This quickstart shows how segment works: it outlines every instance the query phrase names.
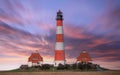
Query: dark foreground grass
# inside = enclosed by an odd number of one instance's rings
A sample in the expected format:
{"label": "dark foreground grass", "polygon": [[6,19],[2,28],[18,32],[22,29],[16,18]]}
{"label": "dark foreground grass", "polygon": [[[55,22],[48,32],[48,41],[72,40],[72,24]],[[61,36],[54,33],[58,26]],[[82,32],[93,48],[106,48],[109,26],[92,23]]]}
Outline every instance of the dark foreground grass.
{"label": "dark foreground grass", "polygon": [[[72,69],[68,70],[63,70],[51,69],[43,70],[32,68],[28,69],[23,69],[25,70],[21,69],[15,69],[7,71],[5,72],[92,72],[93,71],[94,72],[98,70],[83,70],[75,69],[77,70]],[[106,71],[108,70],[103,70]],[[100,72],[99,70],[98,72]],[[102,71],[101,70],[101,72],[102,72]]]}

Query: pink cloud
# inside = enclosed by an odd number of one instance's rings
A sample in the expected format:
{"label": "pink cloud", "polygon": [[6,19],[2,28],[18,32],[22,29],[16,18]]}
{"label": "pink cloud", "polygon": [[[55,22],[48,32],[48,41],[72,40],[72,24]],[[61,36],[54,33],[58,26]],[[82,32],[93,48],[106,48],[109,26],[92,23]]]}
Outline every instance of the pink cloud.
{"label": "pink cloud", "polygon": [[64,34],[69,37],[74,38],[78,39],[77,38],[79,39],[90,38],[93,36],[91,35],[86,35],[84,32],[86,31],[84,29],[79,27],[75,27],[71,25],[68,24],[64,26]]}
{"label": "pink cloud", "polygon": [[119,64],[120,62],[120,61],[116,62],[112,61],[114,62],[109,62],[109,63],[106,61],[96,60],[98,61],[93,61],[93,63],[98,64],[105,68],[107,68],[113,70],[114,69],[115,70],[119,70],[120,68]]}
{"label": "pink cloud", "polygon": [[73,45],[69,46],[71,45],[67,46],[69,45],[65,46],[65,50],[71,50],[75,47],[71,46]]}
{"label": "pink cloud", "polygon": [[111,40],[109,40],[106,38],[94,38],[96,39],[92,40],[93,43],[86,45],[89,47],[95,47],[95,46],[107,43],[111,42]]}

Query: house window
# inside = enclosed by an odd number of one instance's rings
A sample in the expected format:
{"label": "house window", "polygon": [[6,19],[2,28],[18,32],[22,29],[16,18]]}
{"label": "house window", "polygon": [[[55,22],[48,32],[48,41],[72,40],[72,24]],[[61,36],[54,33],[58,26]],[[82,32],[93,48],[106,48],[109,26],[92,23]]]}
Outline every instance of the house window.
{"label": "house window", "polygon": [[56,66],[56,63],[55,64]]}
{"label": "house window", "polygon": [[38,61],[37,64],[40,64]]}

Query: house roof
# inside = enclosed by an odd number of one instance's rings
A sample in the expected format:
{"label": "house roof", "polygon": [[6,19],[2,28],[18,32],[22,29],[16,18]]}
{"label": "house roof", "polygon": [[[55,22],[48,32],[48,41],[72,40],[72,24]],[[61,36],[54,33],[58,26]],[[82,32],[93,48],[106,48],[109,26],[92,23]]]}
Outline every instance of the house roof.
{"label": "house roof", "polygon": [[77,58],[77,61],[85,62],[92,61],[91,57],[90,56],[86,51],[87,50],[83,50]]}
{"label": "house roof", "polygon": [[32,53],[30,57],[28,58],[28,62],[36,63],[40,61],[43,61],[43,59],[40,55],[39,53]]}

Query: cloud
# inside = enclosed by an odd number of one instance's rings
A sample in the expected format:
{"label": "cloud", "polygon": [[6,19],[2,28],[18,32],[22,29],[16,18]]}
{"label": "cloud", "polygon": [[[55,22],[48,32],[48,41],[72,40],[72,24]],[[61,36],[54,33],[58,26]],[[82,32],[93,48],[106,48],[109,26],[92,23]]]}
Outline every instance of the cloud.
{"label": "cloud", "polygon": [[[120,26],[120,20],[119,22],[120,16],[120,6],[118,6],[114,9],[112,9],[108,11],[105,11],[101,16],[97,18],[87,27],[88,31],[95,33],[96,35],[100,35],[101,34],[106,36],[107,37],[111,37],[116,36],[116,35],[120,37],[119,33],[120,31],[119,32]],[[119,38],[116,38],[113,40],[117,39]]]}
{"label": "cloud", "polygon": [[[0,20],[9,24],[12,26],[15,26],[19,28],[20,27],[25,27],[30,25],[33,26],[33,25],[37,25],[39,21],[42,21],[40,20],[41,14],[40,16],[41,12],[40,11],[42,10],[40,4],[39,5],[39,10],[35,10],[38,9],[37,5],[34,3],[37,1],[23,1],[25,2],[19,1],[14,1],[8,0],[6,1],[2,0],[0,4],[1,5],[0,12]],[[31,2],[33,4],[31,7]]]}
{"label": "cloud", "polygon": [[[81,27],[75,27],[77,28],[73,27],[76,25],[68,25],[70,26],[65,28],[69,28],[65,30],[65,43],[66,55],[68,59],[69,63],[70,61],[70,59],[74,59],[75,60],[78,55],[79,57],[80,52],[84,49],[86,49],[89,53],[91,56],[93,60],[93,62],[97,62],[97,61],[109,63],[110,62],[112,62],[114,66],[114,62],[113,61],[119,62],[118,61],[120,60],[119,57],[120,57],[119,54],[119,48],[120,50],[119,43],[120,45],[119,40],[116,39],[116,40],[109,38],[113,36],[114,35],[108,35],[110,36],[106,35],[106,36],[101,35],[97,35],[91,32],[89,32],[85,29]],[[79,36],[84,36],[84,38],[78,37]],[[116,37],[119,37],[119,35],[116,35]],[[105,64],[101,64],[99,63],[97,64],[103,65]],[[71,35],[73,36],[70,36]],[[118,63],[117,64],[118,66]],[[115,67],[114,68],[115,70]]]}
{"label": "cloud", "polygon": [[120,66],[119,65],[120,61],[114,62],[115,61],[111,62],[108,63],[108,60],[107,62],[105,61],[96,60],[98,61],[93,61],[93,63],[102,64],[101,66],[105,68],[108,68],[112,70],[114,69],[115,70],[119,70]]}
{"label": "cloud", "polygon": [[97,49],[104,50],[112,50],[110,49],[115,50],[113,49],[117,50],[120,49],[119,42],[120,44],[120,41],[113,41],[115,42],[111,42],[99,45],[95,47],[93,47],[93,50]]}
{"label": "cloud", "polygon": [[8,55],[12,55],[13,53],[13,55],[17,54],[18,55],[22,55],[24,56],[30,54],[32,51],[37,50],[41,50],[39,51],[44,52],[44,50],[48,50],[48,46],[47,48],[48,44],[47,41],[44,39],[45,38],[37,35],[35,35],[25,31],[14,28],[10,26],[9,25],[2,22],[0,22],[0,38],[1,36],[0,41],[3,43],[0,43],[0,47],[2,54]]}
{"label": "cloud", "polygon": [[[78,39],[77,38],[81,39],[80,38],[82,39],[87,37],[89,38],[93,36],[89,34],[88,35],[84,28],[77,26],[73,26],[69,24],[65,24],[64,29],[65,34],[64,32],[65,36],[74,38]],[[90,37],[88,37],[88,36],[89,36]]]}
{"label": "cloud", "polygon": [[0,9],[0,20],[4,21],[5,22],[18,24],[23,25],[23,21],[21,20],[22,16],[21,17],[20,11],[25,11],[25,8],[20,2],[16,1],[12,2],[9,0],[7,1],[1,1],[1,3],[0,3],[2,6]]}
{"label": "cloud", "polygon": [[[29,57],[30,54],[36,50],[39,50],[41,55],[43,56],[44,60],[44,61],[48,62],[52,62],[54,60],[54,56],[55,38],[55,28],[50,28],[49,30],[50,34],[48,35],[43,36],[32,34],[28,32],[15,28],[14,28],[7,24],[3,22],[1,22],[0,25],[0,41],[3,43],[0,43],[1,54],[0,57],[2,58],[6,57],[5,58],[11,57],[12,58],[23,58],[23,56],[25,57]],[[81,27],[75,27],[74,25],[66,24],[68,25],[64,25],[65,35],[64,34],[65,40],[65,45],[66,59],[68,63],[74,63],[76,61],[76,57],[79,56],[80,52],[84,49],[86,49],[90,54],[94,61],[93,62],[99,61],[103,62],[102,61],[108,62],[117,61],[115,62],[119,61],[119,57],[118,53],[120,48],[119,47],[119,41],[114,41],[110,39],[106,39],[108,38],[106,36],[102,36],[94,35],[93,33],[89,32],[85,29]],[[113,52],[113,50],[116,51],[118,51],[117,52]],[[27,58],[25,59],[27,62]],[[47,30],[46,27],[45,29]],[[50,58],[49,60],[47,59]],[[68,31],[67,29],[68,27]],[[6,44],[6,48],[5,46]],[[74,62],[73,61],[74,59]]]}

